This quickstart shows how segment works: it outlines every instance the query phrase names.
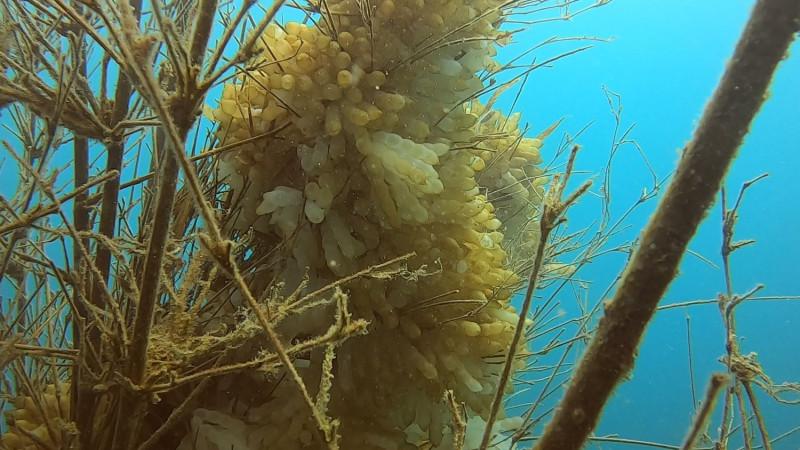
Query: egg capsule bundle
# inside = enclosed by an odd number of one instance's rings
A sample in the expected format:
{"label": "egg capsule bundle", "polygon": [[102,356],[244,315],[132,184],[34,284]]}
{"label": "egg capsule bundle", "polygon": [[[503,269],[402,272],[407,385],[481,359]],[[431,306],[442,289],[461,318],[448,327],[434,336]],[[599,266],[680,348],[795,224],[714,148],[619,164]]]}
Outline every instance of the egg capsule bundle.
{"label": "egg capsule bundle", "polygon": [[70,415],[70,404],[69,387],[64,385],[47,384],[36,400],[29,396],[20,397],[12,400],[13,409],[4,412],[7,427],[0,440],[2,448],[10,450],[26,450],[40,447],[39,441],[54,447],[61,446],[62,432],[69,432],[67,421]]}
{"label": "egg capsule bundle", "polygon": [[[335,30],[294,23],[268,27],[260,41],[262,52],[234,82],[225,86],[219,106],[208,114],[219,123],[218,138],[227,145],[282,127],[277,139],[243,145],[224,154],[217,164],[234,191],[244,191],[237,228],[256,227],[267,248],[289,246],[285,264],[261,268],[293,290],[307,273],[309,286],[317,287],[412,251],[407,273],[393,279],[378,277],[355,280],[346,285],[352,315],[371,321],[368,335],[348,340],[338,347],[329,413],[341,420],[342,448],[416,448],[410,445],[426,438],[437,448],[446,448],[453,434],[450,413],[441,401],[443,390],[452,389],[471,417],[486,417],[498,380],[496,359],[507,353],[518,318],[509,301],[522,280],[509,263],[509,238],[531,230],[541,198],[539,140],[522,137],[518,116],[507,117],[469,100],[485,89],[481,74],[497,71],[495,44],[508,40],[497,28],[504,14],[495,0],[378,0],[366,24],[356,0],[329,0]],[[283,410],[280,405],[301,404],[296,390],[279,388],[270,402],[252,407],[285,411],[284,415],[249,420],[267,430],[265,443],[296,449],[316,438],[306,409]],[[325,309],[284,320],[278,330],[289,341],[323,333],[331,324]],[[321,369],[320,355],[314,352],[298,371],[311,387],[317,383]]]}

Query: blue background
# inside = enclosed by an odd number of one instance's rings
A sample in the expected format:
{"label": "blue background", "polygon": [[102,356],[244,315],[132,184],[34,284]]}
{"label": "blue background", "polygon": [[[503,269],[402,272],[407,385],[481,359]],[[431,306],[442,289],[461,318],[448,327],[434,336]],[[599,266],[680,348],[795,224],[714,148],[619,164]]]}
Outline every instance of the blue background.
{"label": "blue background", "polygon": [[[505,51],[518,52],[553,36],[595,36],[614,40],[594,44],[592,49],[556,62],[552,68],[534,70],[516,107],[536,133],[565,116],[561,130],[573,134],[592,121],[590,129],[580,137],[579,168],[595,174],[606,167],[613,137],[614,119],[602,86],[622,96],[622,129],[636,123],[631,135],[640,145],[660,178],[669,175],[676,165],[678,152],[689,139],[730,57],[754,1],[615,0],[570,20],[536,25]],[[761,282],[767,287],[757,295],[800,295],[800,200],[800,186],[797,182],[800,155],[800,46],[793,44],[793,56],[780,66],[769,98],[757,118],[727,179],[729,208],[743,183],[767,171],[771,175],[752,186],[745,195],[734,240],[756,238],[757,243],[732,253],[733,291],[742,294]],[[702,397],[711,372],[725,369],[716,359],[725,353],[722,320],[715,304],[660,311],[647,331],[633,377],[617,390],[596,433],[600,436],[613,433],[623,437],[679,445],[687,429],[692,411],[687,338],[687,314],[691,317],[692,349],[697,396]],[[800,301],[745,302],[736,311],[742,353],[757,352],[759,362],[775,382],[800,381]],[[662,305],[699,299],[712,299],[725,290],[723,272],[688,254]],[[621,147],[612,172],[612,216],[618,217],[637,199],[643,188],[651,186],[651,177],[633,145]],[[721,213],[717,201],[689,248],[721,267]],[[587,297],[592,305],[622,268],[626,255],[618,254],[599,258],[578,276],[590,282]],[[800,425],[800,407],[782,406],[761,395],[760,402],[772,438]],[[569,214],[570,228],[576,230],[589,225],[598,215],[600,203],[588,196]],[[657,204],[652,201],[637,209],[627,222],[631,226],[624,238],[635,239]],[[775,444],[775,448],[800,448],[800,432]],[[565,310],[576,303],[572,292],[558,296]],[[558,135],[545,142],[543,158],[558,145]],[[716,417],[709,431],[714,438],[719,421]],[[623,445],[593,444],[605,448],[631,448]],[[741,445],[741,436],[737,433],[731,444]],[[542,51],[542,58],[559,53]],[[603,179],[595,179],[595,193]],[[561,50],[583,45],[571,43]]]}

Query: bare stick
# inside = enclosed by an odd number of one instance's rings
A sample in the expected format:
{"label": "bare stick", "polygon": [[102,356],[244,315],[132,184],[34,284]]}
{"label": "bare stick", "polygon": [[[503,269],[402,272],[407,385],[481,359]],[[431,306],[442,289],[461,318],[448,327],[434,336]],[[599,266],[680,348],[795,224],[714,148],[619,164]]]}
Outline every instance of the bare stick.
{"label": "bare stick", "polygon": [[696,441],[710,417],[716,403],[717,398],[721,390],[725,387],[729,380],[728,374],[720,373],[712,374],[710,382],[706,392],[702,407],[693,421],[690,430],[681,447],[681,450],[692,450]]}
{"label": "bare stick", "polygon": [[741,383],[744,387],[745,391],[752,406],[758,427],[762,437],[762,440],[765,450],[771,450],[771,444],[767,430],[753,390],[752,385],[749,381],[742,381]]}
{"label": "bare stick", "polygon": [[640,245],[627,268],[621,284],[599,324],[597,332],[577,368],[569,388],[541,439],[537,443],[536,449],[580,449],[596,425],[603,407],[617,384],[633,368],[635,355],[642,335],[668,285],[674,277],[683,253],[712,202],[726,172],[764,99],[771,79],[778,64],[784,58],[800,20],[800,3],[795,0],[760,0],[756,5],[725,73],[706,110],[692,141],[685,150],[675,176],[657,210],[644,232]]}
{"label": "bare stick", "polygon": [[688,354],[689,372],[692,398],[693,402],[693,408],[696,412],[698,406],[695,388],[695,384],[693,364],[692,344],[691,333],[691,320],[688,311],[686,315],[687,331]]}

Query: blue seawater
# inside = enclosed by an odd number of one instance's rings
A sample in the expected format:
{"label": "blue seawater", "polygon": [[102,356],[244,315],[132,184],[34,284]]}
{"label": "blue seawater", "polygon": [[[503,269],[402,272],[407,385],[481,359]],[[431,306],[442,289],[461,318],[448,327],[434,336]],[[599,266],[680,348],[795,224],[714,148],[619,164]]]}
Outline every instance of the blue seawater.
{"label": "blue seawater", "polygon": [[[574,133],[588,123],[592,126],[576,140],[582,145],[577,168],[595,174],[607,165],[615,124],[603,87],[620,95],[622,108],[620,133],[635,124],[628,138],[637,142],[660,179],[675,169],[679,152],[690,139],[705,106],[723,72],[755,1],[615,0],[608,5],[577,16],[570,23],[559,22],[536,25],[523,37],[522,46],[530,46],[552,36],[591,36],[614,39],[594,44],[594,48],[554,63],[553,69],[534,70],[517,106],[535,131],[566,117],[560,130]],[[797,180],[800,164],[800,44],[794,42],[788,59],[780,65],[768,98],[755,121],[726,180],[730,209],[743,183],[767,172],[769,176],[749,188],[740,207],[734,240],[754,239],[758,241],[731,254],[731,269],[734,293],[743,294],[762,282],[765,286],[756,297],[800,295],[800,184]],[[645,335],[631,380],[618,387],[595,434],[679,446],[694,412],[690,378],[687,323],[691,330],[691,347],[696,395],[699,403],[712,372],[726,369],[717,359],[725,353],[725,331],[717,305],[713,302],[704,305],[660,310]],[[774,383],[800,382],[800,301],[796,300],[747,301],[736,309],[737,329],[742,354],[757,352],[757,360]],[[629,144],[619,148],[611,173],[611,217],[620,217],[653,181],[636,148]],[[688,253],[661,305],[713,298],[726,290],[723,271]],[[757,387],[758,399],[771,438],[795,431],[772,445],[777,449],[800,449],[800,409],[777,403]],[[721,268],[722,214],[717,200],[688,248]],[[594,304],[624,265],[627,255],[619,253],[598,258],[577,276],[588,283],[588,304]],[[568,214],[572,232],[584,227],[597,217],[599,203],[588,196]],[[619,239],[634,240],[657,205],[653,200],[637,208],[627,222],[630,226]],[[589,448],[616,449],[653,447],[594,441]],[[720,400],[707,431],[716,439],[722,405]],[[572,293],[561,293],[563,308],[575,308]],[[741,431],[732,436],[730,449],[742,447]],[[594,180],[596,192],[602,178]],[[758,433],[754,421],[750,432]]]}

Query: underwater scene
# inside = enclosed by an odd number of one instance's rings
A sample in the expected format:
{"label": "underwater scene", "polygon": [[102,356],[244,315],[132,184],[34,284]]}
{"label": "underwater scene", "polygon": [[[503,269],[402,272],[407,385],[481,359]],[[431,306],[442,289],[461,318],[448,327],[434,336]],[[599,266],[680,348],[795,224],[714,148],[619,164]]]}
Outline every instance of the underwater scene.
{"label": "underwater scene", "polygon": [[0,0],[0,449],[221,450],[800,449],[800,73],[800,1],[791,0]]}

